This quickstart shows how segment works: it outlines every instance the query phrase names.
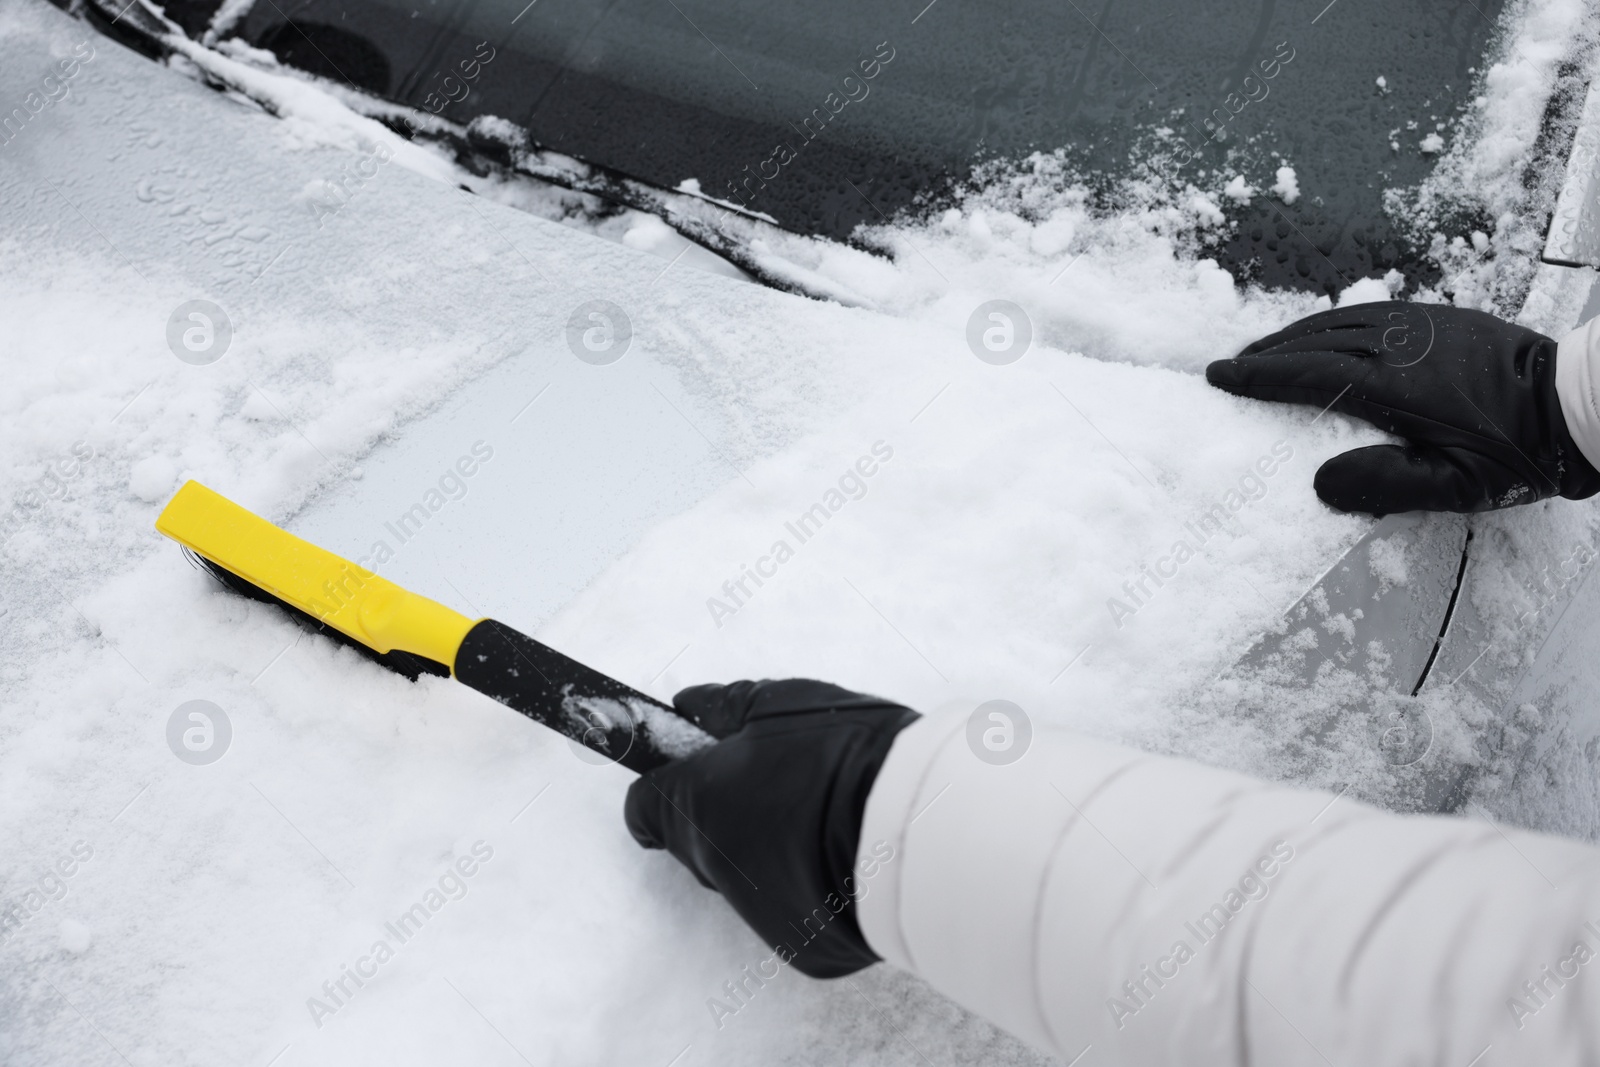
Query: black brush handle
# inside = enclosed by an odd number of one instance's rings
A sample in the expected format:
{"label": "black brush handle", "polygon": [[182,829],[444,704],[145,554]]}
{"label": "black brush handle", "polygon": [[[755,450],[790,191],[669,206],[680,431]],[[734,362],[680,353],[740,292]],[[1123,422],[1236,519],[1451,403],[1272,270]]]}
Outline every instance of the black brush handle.
{"label": "black brush handle", "polygon": [[454,674],[458,680],[588,748],[604,758],[641,774],[710,743],[711,739],[664,704],[582,664],[496,620],[484,619],[472,627],[457,652]]}

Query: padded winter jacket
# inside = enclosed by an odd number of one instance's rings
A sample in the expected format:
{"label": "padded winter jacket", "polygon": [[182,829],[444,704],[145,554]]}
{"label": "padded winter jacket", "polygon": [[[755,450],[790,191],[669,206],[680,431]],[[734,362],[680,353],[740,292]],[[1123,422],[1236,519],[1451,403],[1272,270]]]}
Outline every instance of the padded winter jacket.
{"label": "padded winter jacket", "polygon": [[1600,470],[1600,317],[1596,317],[1564,337],[1558,342],[1556,368],[1556,391],[1568,430],[1581,451],[1592,466]]}
{"label": "padded winter jacket", "polygon": [[1021,760],[999,767],[974,758],[962,716],[931,716],[899,734],[868,798],[858,852],[860,926],[875,952],[1027,1041],[1077,1067],[1159,1064],[1372,1067],[1395,1064],[1455,1067],[1595,1065],[1600,1058],[1600,849],[1497,824],[1484,817],[1399,816],[1332,794],[1296,789],[1039,727]]}

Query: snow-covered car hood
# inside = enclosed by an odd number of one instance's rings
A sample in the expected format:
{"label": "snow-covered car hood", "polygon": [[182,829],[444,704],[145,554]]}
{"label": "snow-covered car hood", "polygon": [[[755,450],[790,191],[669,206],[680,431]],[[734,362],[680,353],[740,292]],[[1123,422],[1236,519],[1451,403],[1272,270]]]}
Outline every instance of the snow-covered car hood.
{"label": "snow-covered car hood", "polygon": [[[1064,207],[1040,225],[984,207],[899,234],[907,267],[815,245],[815,266],[851,275],[889,314],[800,299],[614,244],[459,190],[451,164],[316,95],[274,115],[127,52],[42,2],[0,6],[0,92],[30,115],[0,149],[4,257],[6,526],[0,851],[18,858],[0,900],[26,904],[27,921],[7,932],[0,1009],[8,1058],[27,1063],[119,1054],[134,1062],[695,1062],[945,1058],[1032,1063],[1032,1053],[883,968],[835,985],[786,976],[725,1018],[706,1007],[763,947],[668,857],[637,850],[619,818],[625,772],[596,766],[494,703],[439,678],[409,684],[214,588],[151,530],[155,513],[182,477],[193,477],[429,596],[521,626],[593,666],[660,697],[694,681],[811,674],[927,708],[1004,697],[1045,729],[1067,727],[1415,807],[1424,770],[1387,759],[1361,677],[1318,697],[1271,678],[1217,677],[1373,524],[1320,506],[1309,477],[1324,458],[1381,435],[1339,417],[1243,402],[1208,388],[1194,369],[1319,304],[1309,296],[1240,290],[1138,218],[1096,219]],[[1596,509],[1560,502],[1479,520],[1481,625],[1506,638],[1486,655],[1517,660],[1542,641],[1556,612],[1506,607],[1537,567],[1595,539]],[[1446,771],[1469,770],[1479,803],[1556,825],[1543,791],[1497,766],[1497,706],[1443,686],[1423,704]],[[195,767],[168,746],[168,722],[191,699],[223,709],[233,732],[223,759]],[[980,359],[993,299],[1033,302],[1032,339],[1015,362]],[[433,916],[360,986],[335,984],[419,900]],[[1555,276],[1529,282],[1533,323],[1555,331],[1573,323],[1582,293]],[[1378,552],[1373,574],[1404,585],[1407,560]],[[1580,812],[1558,828],[1592,835]],[[476,876],[444,879],[468,855]]]}

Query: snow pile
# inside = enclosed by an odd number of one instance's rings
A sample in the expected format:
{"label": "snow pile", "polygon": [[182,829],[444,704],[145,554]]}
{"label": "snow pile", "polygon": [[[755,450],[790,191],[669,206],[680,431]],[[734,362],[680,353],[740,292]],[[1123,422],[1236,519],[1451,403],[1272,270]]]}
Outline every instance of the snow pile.
{"label": "snow pile", "polygon": [[[1268,411],[1216,393],[1191,375],[1093,361],[1042,350],[1006,368],[990,367],[964,352],[940,356],[937,376],[923,372],[924,400],[861,381],[874,395],[807,440],[754,467],[692,512],[659,526],[544,631],[553,642],[619,674],[678,655],[656,684],[666,690],[706,680],[799,675],[825,678],[926,708],[998,698],[1015,701],[1041,725],[1066,725],[1121,738],[1165,737],[1167,746],[1185,747],[1169,730],[1172,699],[1202,682],[1247,645],[1260,621],[1297,598],[1322,565],[1358,537],[1367,521],[1319,510],[1310,493],[1310,475],[1324,457],[1378,436],[1310,411]],[[874,478],[851,481],[857,500],[837,495],[838,473],[871,456],[881,457]],[[910,353],[883,353],[873,375],[903,364],[913,374]]]}
{"label": "snow pile", "polygon": [[1248,206],[1258,191],[1246,181],[1243,175],[1235,175],[1224,189],[1224,194],[1230,199],[1244,206]]}
{"label": "snow pile", "polygon": [[1106,359],[1194,370],[1290,320],[1330,305],[1310,294],[1237,290],[1231,277],[1211,260],[1197,256],[1219,215],[1216,198],[1191,187],[1178,201],[1156,183],[1141,188],[1125,210],[1109,214],[1094,207],[1059,155],[1040,155],[989,180],[961,204],[928,221],[871,228],[864,237],[890,259],[826,241],[792,238],[773,248],[788,260],[869,300],[879,311],[960,331],[977,305],[999,296],[1017,303],[1029,317],[1036,343]]}
{"label": "snow pile", "polygon": [[1292,166],[1283,166],[1276,169],[1275,181],[1271,189],[1276,194],[1287,204],[1294,204],[1301,195],[1296,172]]}
{"label": "snow pile", "polygon": [[[1421,151],[1442,154],[1434,171],[1418,190],[1391,190],[1386,198],[1392,217],[1411,224],[1415,238],[1427,245],[1446,273],[1435,295],[1451,293],[1455,304],[1508,314],[1518,313],[1532,288],[1547,221],[1564,176],[1564,161],[1588,77],[1583,64],[1592,63],[1600,33],[1600,14],[1593,5],[1570,0],[1517,0],[1502,12],[1492,62],[1478,74],[1478,94],[1464,111],[1449,148],[1437,129],[1422,136]],[[1483,231],[1486,241],[1467,240],[1467,230]]]}

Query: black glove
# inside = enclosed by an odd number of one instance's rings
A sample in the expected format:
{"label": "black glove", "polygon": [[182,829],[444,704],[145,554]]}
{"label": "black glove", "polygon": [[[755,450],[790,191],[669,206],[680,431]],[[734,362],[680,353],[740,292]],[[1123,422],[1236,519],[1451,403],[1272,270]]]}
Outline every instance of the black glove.
{"label": "black glove", "polygon": [[1555,389],[1556,341],[1479,311],[1436,305],[1384,301],[1315,314],[1248,346],[1237,357],[1212,363],[1207,369],[1208,382],[1237,395],[1327,407],[1362,419],[1410,441],[1407,445],[1376,445],[1349,451],[1322,464],[1313,482],[1319,498],[1336,509],[1381,514],[1417,510],[1478,512],[1552,497],[1585,498],[1600,490],[1600,475],[1582,455],[1568,432]]}
{"label": "black glove", "polygon": [[787,680],[695,686],[681,691],[674,699],[675,711],[720,740],[716,745],[647,773],[629,787],[625,807],[627,827],[642,847],[667,849],[706,886],[722,893],[740,916],[785,960],[812,977],[839,977],[879,960],[863,939],[853,908],[858,885],[852,874],[867,795],[897,733],[920,716],[908,708],[812,680]]}

